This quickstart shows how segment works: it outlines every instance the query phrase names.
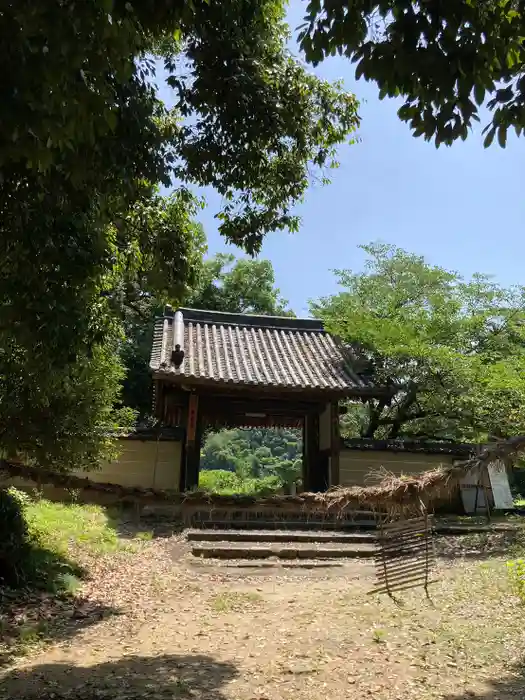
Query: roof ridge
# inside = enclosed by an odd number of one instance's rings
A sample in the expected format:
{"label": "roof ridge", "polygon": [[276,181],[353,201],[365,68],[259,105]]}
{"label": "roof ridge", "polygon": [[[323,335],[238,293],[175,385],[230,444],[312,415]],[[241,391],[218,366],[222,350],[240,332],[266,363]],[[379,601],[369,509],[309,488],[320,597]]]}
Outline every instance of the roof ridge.
{"label": "roof ridge", "polygon": [[268,315],[218,311],[180,307],[173,309],[167,306],[164,317],[171,319],[177,311],[181,313],[185,323],[199,323],[246,327],[318,332],[326,332],[322,320],[313,318],[301,318],[286,316],[274,316]]}

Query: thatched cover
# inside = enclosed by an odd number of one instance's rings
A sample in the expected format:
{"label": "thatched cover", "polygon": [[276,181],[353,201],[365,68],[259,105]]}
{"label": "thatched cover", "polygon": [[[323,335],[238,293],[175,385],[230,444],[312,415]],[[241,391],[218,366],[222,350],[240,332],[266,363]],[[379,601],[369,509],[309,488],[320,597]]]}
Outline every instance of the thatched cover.
{"label": "thatched cover", "polygon": [[387,513],[391,516],[420,512],[422,507],[432,509],[432,504],[450,496],[457,489],[462,478],[471,472],[499,459],[508,459],[525,450],[525,434],[485,448],[480,454],[454,466],[445,466],[411,477],[403,477],[387,474],[381,482],[374,486],[364,487],[335,487],[324,493],[305,493],[295,496],[274,496],[260,498],[244,495],[224,496],[207,494],[199,491],[182,494],[173,491],[133,488],[95,482],[76,476],[48,471],[7,460],[0,461],[0,473],[66,489],[114,494],[121,503],[162,503],[181,506],[183,510],[226,508],[234,510],[289,512],[301,510],[307,513],[341,513],[354,510],[368,510]]}

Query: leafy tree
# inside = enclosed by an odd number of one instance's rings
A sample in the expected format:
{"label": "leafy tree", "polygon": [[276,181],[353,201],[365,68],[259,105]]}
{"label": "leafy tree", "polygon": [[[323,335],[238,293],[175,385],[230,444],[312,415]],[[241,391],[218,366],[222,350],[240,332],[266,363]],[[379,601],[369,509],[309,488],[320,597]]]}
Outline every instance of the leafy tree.
{"label": "leafy tree", "polygon": [[95,347],[89,357],[81,356],[65,370],[46,378],[45,392],[41,389],[40,367],[32,363],[30,357],[14,342],[2,349],[2,368],[5,373],[0,378],[0,443],[7,456],[18,455],[34,461],[41,466],[61,470],[82,467],[96,469],[101,458],[112,458],[116,456],[112,431],[133,425],[136,413],[128,408],[117,409],[113,408],[120,393],[124,371],[118,359],[117,339]]}
{"label": "leafy tree", "polygon": [[302,445],[300,431],[285,429],[256,429],[246,430],[236,429],[211,434],[206,438],[201,455],[201,471],[220,470],[234,472],[241,482],[256,478],[261,479],[272,478],[276,479],[275,484],[288,486],[301,477],[302,461],[301,457]]}
{"label": "leafy tree", "polygon": [[449,144],[459,138],[465,139],[474,120],[479,120],[479,108],[485,101],[493,119],[486,129],[485,146],[490,145],[496,135],[501,146],[505,146],[508,128],[513,127],[519,136],[525,126],[525,42],[525,14],[523,3],[512,0],[456,0],[450,3],[439,0],[385,0],[370,2],[363,0],[309,0],[300,37],[300,46],[314,66],[330,54],[343,54],[356,64],[356,76],[377,82],[380,97],[404,97],[404,103],[399,110],[399,117],[410,125],[414,135],[436,140],[436,146],[442,143]]}
{"label": "leafy tree", "polygon": [[192,308],[198,308],[235,313],[249,313],[269,315],[294,315],[287,307],[287,301],[280,296],[280,290],[275,287],[275,279],[273,267],[269,260],[244,258],[236,260],[234,254],[218,254],[204,263],[198,282],[184,299],[184,304]]}
{"label": "leafy tree", "polygon": [[359,357],[363,370],[374,382],[389,389],[391,394],[382,399],[369,399],[362,405],[351,404],[343,425],[350,434],[372,437],[482,440],[488,438],[503,438],[521,432],[525,427],[525,290],[521,288],[504,289],[486,276],[478,274],[468,281],[455,273],[427,264],[423,258],[384,243],[362,246],[370,257],[365,272],[337,271],[343,292],[312,304],[312,313],[323,318],[327,328],[352,346]]}
{"label": "leafy tree", "polygon": [[[190,192],[191,186],[214,186],[226,202],[219,215],[221,234],[250,253],[258,251],[266,231],[298,227],[292,209],[306,191],[312,169],[332,165],[336,146],[349,139],[358,122],[356,98],[309,74],[287,51],[282,0],[178,3],[143,0],[51,0],[45,4],[24,0],[2,3],[0,25],[4,39],[0,52],[3,64],[0,205],[0,349],[0,391],[17,389],[17,400],[2,393],[0,402],[17,410],[8,417],[27,453],[43,458],[42,444],[52,450],[53,434],[68,434],[74,444],[73,424],[65,415],[63,424],[48,421],[45,407],[54,403],[58,387],[64,387],[97,356],[106,354],[120,331],[118,292],[137,293],[178,301],[195,282],[201,247],[193,222],[197,202]],[[154,55],[162,60],[178,100],[170,112],[156,96]],[[12,385],[10,352],[15,348],[16,357],[39,370],[17,373],[17,385]],[[158,198],[157,185],[169,186],[176,177],[177,187],[170,200]],[[19,420],[26,411],[34,415],[31,421]],[[77,442],[86,440],[85,433],[76,432]]]}

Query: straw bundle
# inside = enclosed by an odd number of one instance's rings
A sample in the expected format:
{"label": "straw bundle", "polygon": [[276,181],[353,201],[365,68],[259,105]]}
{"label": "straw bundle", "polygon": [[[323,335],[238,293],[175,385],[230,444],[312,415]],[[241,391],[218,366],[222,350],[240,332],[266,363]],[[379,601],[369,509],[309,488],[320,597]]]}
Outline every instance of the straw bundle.
{"label": "straw bundle", "polygon": [[245,495],[226,496],[209,494],[199,491],[182,494],[172,491],[124,487],[119,485],[94,482],[81,477],[49,471],[8,460],[0,460],[0,473],[33,481],[39,484],[49,484],[63,489],[113,494],[123,503],[142,503],[162,502],[190,509],[238,509],[261,512],[267,510],[282,512],[303,511],[307,513],[342,513],[352,510],[367,510],[381,512],[391,515],[409,515],[451,496],[458,487],[462,478],[471,472],[484,467],[498,459],[506,460],[525,450],[525,435],[520,435],[487,447],[478,455],[453,466],[445,466],[410,477],[398,476],[386,473],[379,484],[370,486],[334,487],[323,493],[304,493],[294,496],[282,496],[278,495],[262,498]]}

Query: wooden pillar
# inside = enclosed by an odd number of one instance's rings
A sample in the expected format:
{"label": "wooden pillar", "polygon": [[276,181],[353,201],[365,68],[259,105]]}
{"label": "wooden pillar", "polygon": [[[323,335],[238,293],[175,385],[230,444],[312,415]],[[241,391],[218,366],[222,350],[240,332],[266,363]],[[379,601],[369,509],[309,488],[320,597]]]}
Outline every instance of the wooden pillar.
{"label": "wooden pillar", "polygon": [[340,434],[339,411],[339,401],[333,401],[331,405],[331,447],[330,470],[330,486],[336,486],[340,484],[340,457],[341,441]]}
{"label": "wooden pillar", "polygon": [[184,468],[184,491],[188,491],[198,486],[199,467],[200,459],[200,449],[201,433],[200,426],[202,422],[199,417],[198,402],[198,394],[192,393],[189,396],[187,413]]}
{"label": "wooden pillar", "polygon": [[331,467],[332,445],[332,402],[320,406],[319,421],[319,456],[316,467],[316,474],[314,484],[316,491],[324,491],[328,489],[331,484]]}
{"label": "wooden pillar", "polygon": [[320,461],[319,440],[319,412],[307,414],[305,418],[304,442],[303,451],[304,490],[318,492],[326,489],[324,482]]}
{"label": "wooden pillar", "polygon": [[307,416],[305,415],[303,419],[302,430],[302,491],[308,491],[309,475],[308,455],[307,444]]}

